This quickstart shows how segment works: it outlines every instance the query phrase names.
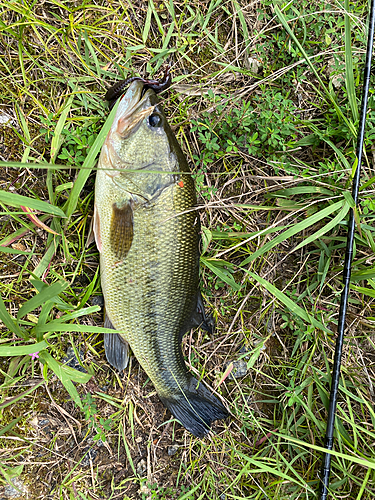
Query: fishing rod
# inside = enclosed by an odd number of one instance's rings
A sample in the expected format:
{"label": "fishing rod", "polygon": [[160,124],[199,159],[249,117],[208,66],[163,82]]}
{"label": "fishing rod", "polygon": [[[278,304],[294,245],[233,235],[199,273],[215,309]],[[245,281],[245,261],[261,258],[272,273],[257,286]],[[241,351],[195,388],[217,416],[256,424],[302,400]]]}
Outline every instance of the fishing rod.
{"label": "fishing rod", "polygon": [[[341,296],[340,308],[338,322],[338,332],[336,342],[330,394],[330,400],[325,439],[325,448],[332,451],[334,437],[335,415],[337,403],[340,374],[340,370],[344,336],[345,324],[350,282],[355,227],[354,210],[350,209],[346,249],[343,273],[343,290]],[[362,95],[361,109],[357,141],[356,154],[358,160],[356,169],[353,180],[352,194],[356,207],[358,204],[358,196],[365,127],[370,78],[371,70],[371,64],[373,45],[375,18],[375,0],[371,0],[366,57]],[[328,495],[328,489],[331,465],[331,453],[325,452],[323,456],[323,460],[320,481],[320,500],[325,500]]]}

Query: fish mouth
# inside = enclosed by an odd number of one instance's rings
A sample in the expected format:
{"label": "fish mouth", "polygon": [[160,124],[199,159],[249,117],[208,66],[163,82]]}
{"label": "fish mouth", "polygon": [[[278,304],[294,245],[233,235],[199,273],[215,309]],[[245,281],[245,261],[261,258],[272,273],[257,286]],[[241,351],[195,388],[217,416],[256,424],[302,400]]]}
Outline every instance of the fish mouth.
{"label": "fish mouth", "polygon": [[155,106],[151,104],[151,96],[155,95],[155,93],[152,89],[148,89],[143,95],[144,83],[140,81],[136,81],[131,83],[128,90],[121,99],[117,110],[113,125],[113,131],[117,132],[122,138],[126,138],[137,129],[137,127],[144,119],[153,113]]}

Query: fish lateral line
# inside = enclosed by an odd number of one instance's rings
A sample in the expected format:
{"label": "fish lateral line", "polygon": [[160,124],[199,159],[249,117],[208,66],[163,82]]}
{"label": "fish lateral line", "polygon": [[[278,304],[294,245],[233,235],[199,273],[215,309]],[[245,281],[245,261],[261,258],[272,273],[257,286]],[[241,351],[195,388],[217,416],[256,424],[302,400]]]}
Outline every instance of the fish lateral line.
{"label": "fish lateral line", "polygon": [[98,170],[106,172],[109,171],[115,171],[127,173],[152,174],[169,175],[173,175],[177,176],[182,175],[192,175],[192,172],[180,171],[176,171],[154,170],[145,170],[141,168],[139,169],[131,169],[115,167],[96,167],[98,168],[92,170]]}

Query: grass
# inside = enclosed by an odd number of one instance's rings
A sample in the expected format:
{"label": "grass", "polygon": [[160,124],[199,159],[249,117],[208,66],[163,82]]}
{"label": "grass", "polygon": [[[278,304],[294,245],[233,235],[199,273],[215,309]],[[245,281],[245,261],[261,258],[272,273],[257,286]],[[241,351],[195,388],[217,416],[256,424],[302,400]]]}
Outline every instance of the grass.
{"label": "grass", "polygon": [[[9,123],[0,125],[0,289],[0,481],[4,485],[19,477],[31,498],[86,499],[116,498],[173,499],[312,499],[317,492],[340,296],[348,211],[353,205],[351,190],[366,35],[366,2],[262,2],[250,4],[241,1],[179,2],[39,2],[12,0],[0,3],[0,113]],[[214,337],[199,330],[187,336],[183,348],[192,371],[205,379],[227,402],[232,419],[216,424],[212,436],[201,441],[190,436],[164,409],[135,359],[124,376],[114,372],[104,359],[97,249],[85,246],[92,214],[96,158],[112,119],[102,99],[106,89],[115,81],[133,75],[156,76],[165,61],[171,62],[174,82],[163,103],[168,119],[191,165],[199,197],[202,226],[201,290],[218,323]],[[374,318],[375,277],[373,140],[375,127],[374,92],[370,91],[360,203],[356,213],[357,229],[331,477],[331,498],[373,499],[375,487],[374,422]],[[242,360],[248,368],[244,378],[229,376],[234,363]],[[65,358],[69,345],[79,361],[73,364]]]}

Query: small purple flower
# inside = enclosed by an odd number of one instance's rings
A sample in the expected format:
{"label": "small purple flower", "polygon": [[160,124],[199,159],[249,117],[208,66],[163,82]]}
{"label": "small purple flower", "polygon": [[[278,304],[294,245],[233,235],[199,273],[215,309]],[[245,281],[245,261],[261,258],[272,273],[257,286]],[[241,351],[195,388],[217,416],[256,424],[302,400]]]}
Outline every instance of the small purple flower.
{"label": "small purple flower", "polygon": [[38,358],[39,358],[39,351],[28,355],[31,356],[33,361]]}

